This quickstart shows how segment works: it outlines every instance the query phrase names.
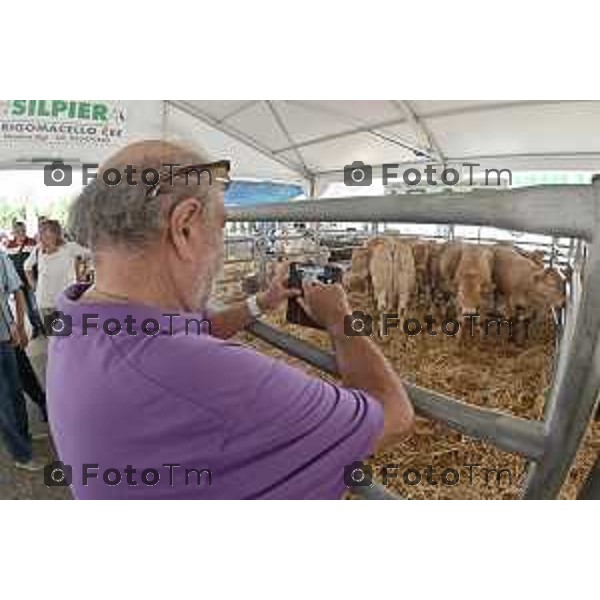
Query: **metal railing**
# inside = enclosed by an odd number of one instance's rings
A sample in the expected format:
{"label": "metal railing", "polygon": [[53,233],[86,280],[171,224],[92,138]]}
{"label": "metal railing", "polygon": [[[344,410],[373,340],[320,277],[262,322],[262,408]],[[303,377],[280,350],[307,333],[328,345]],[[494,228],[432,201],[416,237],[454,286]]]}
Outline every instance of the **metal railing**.
{"label": "metal railing", "polygon": [[[229,219],[233,221],[360,222],[399,222],[479,225],[563,237],[579,238],[590,243],[582,276],[582,287],[571,292],[572,302],[567,311],[552,389],[548,395],[542,421],[522,419],[496,411],[477,408],[463,402],[407,383],[410,397],[418,413],[443,422],[467,435],[488,440],[504,450],[518,453],[528,458],[528,473],[523,493],[524,498],[553,498],[557,496],[573,462],[597,403],[600,386],[600,234],[600,179],[595,176],[592,185],[544,186],[497,191],[479,190],[467,194],[336,198],[254,206],[229,210]],[[259,322],[248,328],[252,334],[326,372],[337,373],[334,356],[283,332]]]}

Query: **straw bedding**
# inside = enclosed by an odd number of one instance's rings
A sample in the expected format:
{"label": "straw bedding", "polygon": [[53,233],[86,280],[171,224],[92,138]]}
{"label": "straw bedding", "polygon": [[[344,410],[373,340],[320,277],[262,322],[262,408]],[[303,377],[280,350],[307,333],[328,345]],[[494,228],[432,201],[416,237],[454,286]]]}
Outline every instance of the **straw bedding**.
{"label": "straw bedding", "polygon": [[[472,337],[429,336],[425,332],[413,337],[406,336],[401,330],[392,331],[386,340],[373,338],[404,379],[473,404],[503,411],[525,418],[538,419],[542,417],[545,396],[551,384],[555,346],[555,331],[551,321],[530,328],[528,339],[519,344],[505,336]],[[397,463],[396,477],[388,480],[389,489],[409,498],[451,499],[455,498],[514,499],[519,497],[524,477],[525,459],[499,450],[490,444],[466,437],[437,422],[418,417],[415,435],[394,447],[369,458],[377,480],[381,480],[382,465]],[[575,498],[600,448],[600,422],[591,424],[576,460],[560,494],[560,498]],[[283,310],[268,317],[266,321],[322,348],[331,350],[327,335],[320,331],[288,324]],[[247,334],[239,337],[260,351],[277,357],[321,377],[330,377]],[[358,294],[349,296],[353,308],[369,312],[374,309],[369,299]],[[409,316],[422,319],[423,309],[414,306]],[[494,470],[506,469],[499,476]],[[418,475],[422,480],[415,484]]]}

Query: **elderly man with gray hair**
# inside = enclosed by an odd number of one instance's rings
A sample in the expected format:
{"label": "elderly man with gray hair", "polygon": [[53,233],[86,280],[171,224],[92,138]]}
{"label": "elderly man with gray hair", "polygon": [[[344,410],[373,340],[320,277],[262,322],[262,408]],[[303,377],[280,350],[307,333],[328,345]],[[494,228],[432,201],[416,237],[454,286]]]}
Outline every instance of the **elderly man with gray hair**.
{"label": "elderly man with gray hair", "polygon": [[[70,226],[78,242],[93,249],[96,277],[94,286],[74,285],[59,298],[55,335],[51,338],[48,369],[48,399],[51,430],[61,462],[54,465],[48,485],[65,484],[71,476],[76,498],[248,499],[341,498],[344,491],[344,467],[404,437],[412,428],[413,410],[399,378],[370,338],[345,336],[342,322],[350,309],[342,286],[313,283],[298,291],[286,288],[286,272],[277,272],[266,291],[217,313],[207,311],[207,302],[223,258],[224,191],[229,179],[227,161],[210,162],[204,154],[177,143],[148,140],[129,145],[100,167],[97,181],[84,190],[72,209]],[[280,307],[287,298],[302,293],[303,307],[330,333],[343,385],[329,383],[228,339],[262,314]]]}

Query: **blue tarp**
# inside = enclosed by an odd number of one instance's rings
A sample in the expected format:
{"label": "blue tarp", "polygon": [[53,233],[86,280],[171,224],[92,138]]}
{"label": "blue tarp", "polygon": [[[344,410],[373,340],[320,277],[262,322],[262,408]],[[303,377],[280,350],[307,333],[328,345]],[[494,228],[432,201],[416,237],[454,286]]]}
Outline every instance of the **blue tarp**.
{"label": "blue tarp", "polygon": [[288,184],[280,184],[267,181],[260,182],[246,181],[233,181],[225,196],[225,204],[229,206],[239,206],[286,201],[296,197],[303,193],[303,189],[300,185]]}

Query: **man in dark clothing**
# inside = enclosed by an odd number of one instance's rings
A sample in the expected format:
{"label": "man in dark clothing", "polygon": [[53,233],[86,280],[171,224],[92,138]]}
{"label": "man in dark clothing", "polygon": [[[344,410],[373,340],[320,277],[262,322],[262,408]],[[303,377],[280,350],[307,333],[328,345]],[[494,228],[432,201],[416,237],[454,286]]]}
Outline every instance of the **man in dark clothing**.
{"label": "man in dark clothing", "polygon": [[[0,435],[13,459],[16,467],[31,471],[41,470],[42,465],[32,459],[31,437],[25,400],[22,392],[23,388],[18,364],[16,348],[24,349],[27,344],[27,337],[23,323],[24,301],[18,276],[12,264],[3,252],[0,252]],[[9,303],[10,296],[14,296],[17,317],[14,319]]]}
{"label": "man in dark clothing", "polygon": [[21,221],[16,221],[13,225],[13,237],[8,242],[6,246],[6,250],[22,282],[22,290],[25,298],[28,317],[32,327],[32,338],[35,338],[42,333],[42,326],[33,291],[30,286],[25,275],[24,264],[32,252],[38,252],[36,240],[27,236],[25,223]]}
{"label": "man in dark clothing", "polygon": [[[21,288],[25,301],[28,317],[32,327],[31,337],[35,338],[43,332],[41,319],[33,291],[25,275],[24,263],[32,252],[38,252],[36,240],[27,235],[25,223],[16,220],[13,225],[13,236],[7,245],[7,253],[13,264],[22,284]],[[15,346],[15,355],[23,390],[40,409],[42,420],[47,422],[46,401],[45,394],[32,367],[27,355],[21,347]]]}

